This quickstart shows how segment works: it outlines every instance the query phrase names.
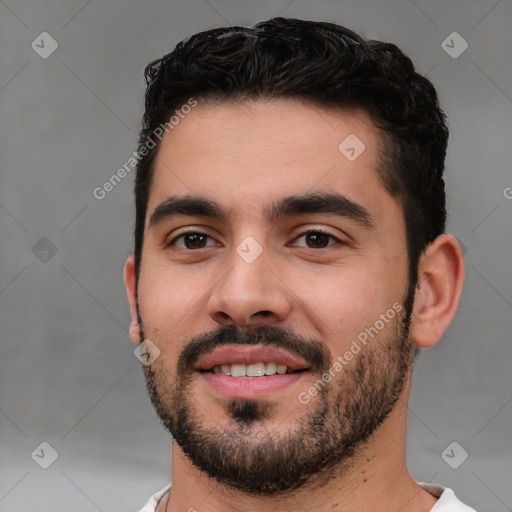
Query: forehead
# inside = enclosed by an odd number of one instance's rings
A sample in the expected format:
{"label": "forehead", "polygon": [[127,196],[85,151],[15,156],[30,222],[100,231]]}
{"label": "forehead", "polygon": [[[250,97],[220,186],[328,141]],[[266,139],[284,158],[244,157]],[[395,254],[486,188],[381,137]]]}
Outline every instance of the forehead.
{"label": "forehead", "polygon": [[379,148],[381,137],[368,115],[361,109],[330,109],[291,99],[277,99],[214,104],[198,103],[163,138],[155,160],[146,221],[157,205],[172,195],[194,195],[211,198],[223,204],[225,208],[244,216],[261,214],[268,204],[282,197],[319,191],[334,191],[360,202],[372,205],[375,215],[384,205],[378,202],[391,199],[378,178]]}

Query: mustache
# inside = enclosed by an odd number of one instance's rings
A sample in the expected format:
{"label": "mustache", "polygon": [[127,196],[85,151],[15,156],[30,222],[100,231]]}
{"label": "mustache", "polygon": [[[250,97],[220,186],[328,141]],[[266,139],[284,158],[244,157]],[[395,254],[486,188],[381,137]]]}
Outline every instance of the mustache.
{"label": "mustache", "polygon": [[321,343],[314,339],[307,339],[299,335],[280,327],[263,325],[252,326],[244,328],[234,325],[221,326],[218,330],[196,336],[189,341],[182,350],[178,359],[178,374],[183,376],[192,371],[199,359],[209,354],[219,347],[226,345],[263,345],[286,350],[292,354],[305,360],[314,372],[321,374],[325,373],[330,367],[330,354],[327,348]]}

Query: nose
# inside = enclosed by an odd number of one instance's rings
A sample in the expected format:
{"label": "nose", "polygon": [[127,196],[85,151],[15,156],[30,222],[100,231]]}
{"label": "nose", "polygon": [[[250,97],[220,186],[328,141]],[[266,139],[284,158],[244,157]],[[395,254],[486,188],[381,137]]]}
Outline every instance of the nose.
{"label": "nose", "polygon": [[273,324],[284,321],[292,307],[291,293],[283,278],[271,263],[271,257],[268,250],[264,250],[253,262],[248,262],[235,251],[230,256],[226,261],[226,273],[213,289],[209,298],[208,307],[208,313],[213,320],[222,325],[229,325],[248,326],[258,324]]}

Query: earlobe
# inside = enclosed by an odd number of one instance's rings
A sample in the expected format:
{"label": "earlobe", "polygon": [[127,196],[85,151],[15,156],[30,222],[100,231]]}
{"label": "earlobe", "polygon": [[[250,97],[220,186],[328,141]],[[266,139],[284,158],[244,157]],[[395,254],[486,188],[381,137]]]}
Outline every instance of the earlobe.
{"label": "earlobe", "polygon": [[129,335],[133,342],[138,345],[140,343],[141,339],[140,325],[138,321],[137,306],[137,283],[135,269],[134,255],[132,253],[127,260],[124,269],[124,279],[127,296],[130,308],[131,326],[130,324]]}
{"label": "earlobe", "polygon": [[141,335],[140,328],[140,324],[138,323],[133,323],[133,321],[130,325],[129,332],[130,339],[137,345],[139,345],[141,341],[140,342]]}
{"label": "earlobe", "polygon": [[461,295],[464,278],[464,264],[461,250],[456,238],[451,235],[443,234],[436,238],[427,248],[420,258],[418,274],[418,281],[412,317],[411,330],[412,341],[420,348],[430,348],[438,342],[455,315]]}

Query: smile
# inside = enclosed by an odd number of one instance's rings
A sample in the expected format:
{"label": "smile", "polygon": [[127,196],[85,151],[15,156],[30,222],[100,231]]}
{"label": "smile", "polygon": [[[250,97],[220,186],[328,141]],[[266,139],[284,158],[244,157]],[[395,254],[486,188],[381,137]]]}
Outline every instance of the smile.
{"label": "smile", "polygon": [[236,377],[260,377],[276,375],[276,374],[281,375],[295,373],[306,370],[305,369],[293,370],[289,370],[287,366],[285,365],[274,362],[257,362],[259,363],[247,364],[229,364],[215,365],[212,369],[203,371],[213,372],[215,374],[221,374]]}

